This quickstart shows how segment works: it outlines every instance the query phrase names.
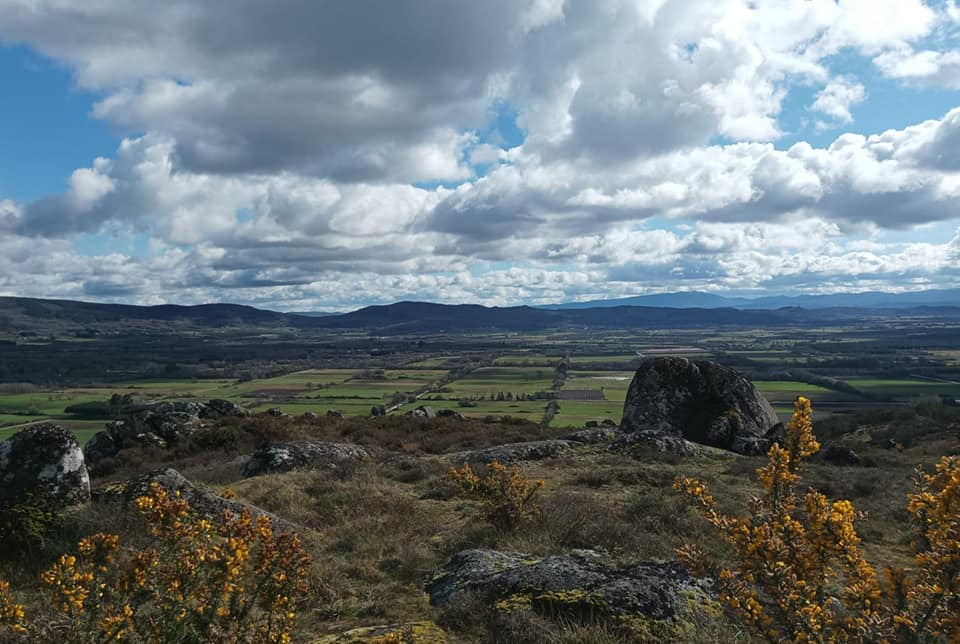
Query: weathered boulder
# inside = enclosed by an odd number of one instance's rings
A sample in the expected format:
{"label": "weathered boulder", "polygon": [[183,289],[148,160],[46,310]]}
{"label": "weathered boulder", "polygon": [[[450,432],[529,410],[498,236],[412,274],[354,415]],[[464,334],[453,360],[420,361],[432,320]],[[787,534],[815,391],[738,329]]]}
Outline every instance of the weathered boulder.
{"label": "weathered boulder", "polygon": [[355,628],[341,633],[324,636],[316,640],[312,644],[355,644],[396,642],[401,643],[409,642],[415,644],[445,644],[449,641],[444,631],[433,622],[422,621],[399,624]]}
{"label": "weathered boulder", "polygon": [[436,410],[430,406],[419,406],[413,410],[412,414],[413,416],[429,418],[436,418],[437,414]]}
{"label": "weathered boulder", "polygon": [[594,444],[611,443],[623,435],[622,433],[609,427],[602,427],[596,424],[594,427],[577,431],[562,437],[561,439],[582,444]]}
{"label": "weathered boulder", "polygon": [[691,456],[701,452],[701,447],[679,436],[650,430],[621,434],[610,446],[610,450],[623,453],[636,454],[642,451],[652,451],[664,454],[673,454],[681,456]]}
{"label": "weathered boulder", "polygon": [[436,417],[445,417],[454,418],[458,420],[463,420],[465,419],[463,415],[455,410],[447,408],[436,409]]}
{"label": "weathered boulder", "polygon": [[638,369],[627,393],[620,429],[626,432],[651,431],[684,438],[693,442],[747,454],[765,453],[781,424],[773,408],[745,376],[732,369],[712,361],[693,361],[680,357],[657,357],[643,362]]}
{"label": "weathered boulder", "polygon": [[198,414],[199,418],[206,418],[245,417],[250,415],[249,411],[230,401],[219,399],[212,399],[202,404]]}
{"label": "weathered boulder", "polygon": [[14,506],[30,498],[39,498],[49,509],[57,511],[66,507],[84,503],[90,499],[90,482],[83,453],[73,433],[63,426],[45,423],[22,430],[0,444],[0,508]]}
{"label": "weathered boulder", "polygon": [[825,461],[832,464],[842,466],[854,466],[862,464],[862,459],[856,451],[851,448],[837,445],[832,445],[825,448],[821,453],[821,458]]}
{"label": "weathered boulder", "polygon": [[475,450],[451,454],[450,456],[456,463],[486,464],[495,461],[505,464],[529,460],[540,460],[560,456],[578,444],[568,440],[552,439],[546,440],[513,443]]}
{"label": "weathered boulder", "polygon": [[336,418],[341,419],[345,417],[342,412],[338,410],[328,410],[325,415],[329,418]]}
{"label": "weathered boulder", "polygon": [[264,516],[268,518],[275,529],[290,531],[304,530],[301,526],[281,518],[258,507],[239,500],[221,497],[210,490],[195,485],[174,469],[167,468],[158,470],[129,481],[110,484],[93,492],[94,501],[100,503],[118,503],[132,505],[137,498],[149,494],[152,484],[156,483],[171,495],[178,493],[189,505],[192,511],[211,520],[218,520],[227,512],[237,516],[244,510],[248,510],[253,517]]}
{"label": "weathered boulder", "polygon": [[677,616],[689,596],[707,597],[703,585],[676,563],[641,563],[625,567],[615,566],[597,552],[590,550],[575,550],[568,554],[536,558],[526,554],[477,549],[462,551],[454,556],[426,585],[431,605],[442,606],[462,595],[468,594],[477,597],[485,603],[506,606],[513,604],[528,605],[538,612],[557,617],[580,616],[620,618],[639,616],[664,621]]}
{"label": "weathered boulder", "polygon": [[277,417],[288,417],[287,413],[283,411],[283,409],[279,407],[274,407],[274,408],[267,409],[265,413],[270,416]]}
{"label": "weathered boulder", "polygon": [[355,445],[316,441],[296,441],[268,445],[260,448],[253,454],[244,466],[242,472],[244,478],[273,473],[280,473],[300,469],[331,469],[336,470],[371,458],[375,455],[372,450]]}
{"label": "weathered boulder", "polygon": [[203,421],[229,417],[241,417],[249,414],[246,410],[229,401],[213,399],[207,402],[163,402],[143,407],[126,415],[123,419],[107,422],[104,430],[94,435],[83,448],[87,463],[92,466],[107,458],[113,457],[123,449],[139,446],[150,446],[165,448],[176,443],[205,425]]}

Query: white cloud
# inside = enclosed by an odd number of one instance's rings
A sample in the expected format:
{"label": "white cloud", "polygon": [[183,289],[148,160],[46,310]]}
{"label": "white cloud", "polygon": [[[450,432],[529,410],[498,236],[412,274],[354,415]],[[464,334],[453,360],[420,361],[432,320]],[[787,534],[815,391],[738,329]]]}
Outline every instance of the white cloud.
{"label": "white cloud", "polygon": [[811,107],[815,111],[820,112],[843,125],[853,123],[853,117],[850,112],[851,107],[863,101],[865,97],[865,87],[853,77],[847,76],[831,78],[826,86],[816,95],[815,100]]}
{"label": "white cloud", "polygon": [[[956,51],[942,45],[946,21],[957,18],[955,3],[937,9],[917,0],[773,0],[761,3],[733,0],[394,2],[355,0],[332,11],[330,3],[263,3],[239,0],[226,11],[215,4],[105,0],[80,4],[46,0],[0,0],[0,38],[35,48],[74,69],[78,85],[99,93],[92,115],[129,134],[114,156],[73,171],[66,192],[27,204],[0,203],[0,230],[12,258],[33,242],[55,259],[0,263],[0,289],[49,294],[139,298],[223,299],[225,289],[247,300],[319,305],[417,297],[508,303],[562,299],[592,292],[598,282],[615,294],[682,284],[706,288],[840,288],[856,280],[957,279],[948,269],[958,243],[905,246],[862,238],[871,231],[907,229],[926,222],[955,222],[960,216],[960,109],[935,120],[870,136],[846,134],[825,148],[802,142],[777,150],[784,99],[794,87],[821,87],[810,108],[834,126],[852,124],[851,108],[869,98],[860,80],[831,71],[832,55],[850,51],[871,58],[884,75],[910,83],[955,87]],[[146,234],[151,247],[144,257],[120,251],[95,260],[72,250],[69,239],[80,234],[121,238]],[[515,109],[527,140],[508,152],[489,131],[495,103]],[[506,262],[514,268],[471,274],[491,262]],[[490,167],[486,177],[474,177],[472,166]]]}
{"label": "white cloud", "polygon": [[903,47],[882,53],[873,60],[884,76],[921,85],[929,85],[953,89],[960,89],[960,49],[944,51],[924,50],[916,51],[909,47]]}

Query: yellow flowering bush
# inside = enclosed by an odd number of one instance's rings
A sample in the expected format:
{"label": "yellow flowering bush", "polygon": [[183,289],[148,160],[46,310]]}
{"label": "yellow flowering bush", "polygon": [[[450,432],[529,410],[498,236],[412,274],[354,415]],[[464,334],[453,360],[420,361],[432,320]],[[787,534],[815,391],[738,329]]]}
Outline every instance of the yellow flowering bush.
{"label": "yellow flowering bush", "polygon": [[915,566],[911,571],[888,566],[881,574],[863,558],[854,524],[859,515],[848,500],[831,501],[812,488],[799,497],[796,488],[803,461],[820,449],[812,430],[810,400],[798,397],[783,446],[773,445],[768,453],[768,463],[757,471],[764,493],[750,501],[746,518],[723,515],[702,481],[679,476],[673,487],[685,494],[736,553],[731,566],[713,565],[701,550],[688,544],[677,551],[682,561],[693,571],[716,579],[721,600],[759,634],[772,641],[816,642],[871,641],[881,642],[960,641],[960,458],[944,457],[931,475],[919,471],[907,506],[916,527]]}
{"label": "yellow flowering bush", "polygon": [[40,579],[62,619],[60,624],[28,625],[23,622],[22,607],[8,610],[0,591],[0,625],[13,622],[37,640],[72,642],[289,642],[298,598],[305,592],[310,560],[296,533],[274,534],[270,521],[262,516],[254,519],[247,510],[237,515],[228,513],[216,524],[191,512],[186,501],[153,483],[148,494],[135,500],[138,510],[145,519],[154,544],[145,549],[122,549],[117,535],[99,533],[80,540],[76,554],[64,554]]}
{"label": "yellow flowering bush", "polygon": [[487,465],[487,474],[482,477],[475,473],[469,464],[464,464],[460,469],[452,468],[444,478],[455,483],[465,495],[480,502],[480,512],[482,517],[498,528],[507,530],[515,528],[525,521],[538,516],[541,510],[538,495],[539,490],[544,484],[543,480],[531,481],[523,475],[519,467],[508,468],[495,460]]}
{"label": "yellow flowering bush", "polygon": [[25,613],[23,605],[14,601],[10,594],[10,588],[9,583],[0,580],[0,633],[7,632],[22,634],[27,632],[25,621]]}

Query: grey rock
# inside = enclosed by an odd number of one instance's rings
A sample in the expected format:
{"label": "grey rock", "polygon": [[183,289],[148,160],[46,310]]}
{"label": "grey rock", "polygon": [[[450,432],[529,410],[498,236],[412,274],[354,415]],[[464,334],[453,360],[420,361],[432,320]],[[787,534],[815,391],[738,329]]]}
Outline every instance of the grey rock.
{"label": "grey rock", "polygon": [[685,570],[675,563],[642,563],[627,567],[617,567],[597,552],[589,550],[576,550],[567,554],[537,558],[521,553],[479,549],[462,551],[454,556],[426,585],[431,605],[442,606],[464,594],[472,595],[489,604],[513,597],[529,599],[533,608],[550,616],[588,612],[613,618],[637,615],[663,620],[676,616],[689,595],[707,597],[704,585],[691,577]]}
{"label": "grey rock", "polygon": [[201,418],[209,418],[211,419],[229,417],[245,417],[250,415],[249,411],[230,401],[219,399],[210,399],[207,403],[203,404],[197,415]]}
{"label": "grey rock", "polygon": [[765,453],[780,422],[773,408],[745,376],[734,370],[712,361],[693,361],[680,357],[657,357],[643,362],[638,369],[627,393],[620,429],[626,432],[650,431],[681,437],[693,442],[747,454]]}
{"label": "grey rock", "polygon": [[577,445],[573,441],[558,439],[535,441],[506,444],[493,447],[456,453],[450,456],[456,463],[486,464],[495,461],[505,464],[529,460],[539,460],[556,457],[564,454]]}
{"label": "grey rock", "polygon": [[437,414],[436,410],[430,406],[419,406],[412,411],[414,416],[429,418],[436,418]]}
{"label": "grey rock", "polygon": [[611,444],[610,450],[618,452],[636,455],[645,450],[653,451],[664,454],[673,454],[681,456],[692,456],[701,452],[699,446],[681,437],[652,430],[643,431],[621,434],[619,438]]}
{"label": "grey rock", "polygon": [[307,411],[302,414],[303,418],[313,420],[311,419],[315,419],[319,418],[319,415],[315,412],[311,411]]}
{"label": "grey rock", "polygon": [[854,466],[862,464],[862,459],[852,448],[835,445],[827,446],[821,453],[822,460],[835,465],[844,466]]}
{"label": "grey rock", "polygon": [[229,401],[213,399],[207,402],[163,402],[143,407],[129,413],[123,419],[107,422],[104,430],[94,435],[83,448],[86,461],[92,468],[103,460],[114,456],[124,449],[141,446],[165,448],[175,444],[204,426],[204,421],[230,417],[242,417],[249,414],[246,410]]}
{"label": "grey rock", "polygon": [[596,427],[577,431],[562,437],[561,439],[582,444],[597,444],[610,443],[616,440],[624,434],[614,429],[607,427],[596,426]]}
{"label": "grey rock", "polygon": [[373,450],[354,445],[334,443],[321,441],[296,441],[274,444],[262,447],[253,454],[244,466],[242,472],[244,478],[273,473],[280,473],[300,469],[339,469],[374,457]]}
{"label": "grey rock", "polygon": [[452,409],[445,408],[436,410],[436,417],[446,417],[453,418],[459,420],[464,420],[465,418],[461,413]]}
{"label": "grey rock", "polygon": [[90,481],[83,453],[73,433],[67,428],[49,423],[45,423],[22,430],[0,444],[0,508],[16,505],[35,495],[39,496],[49,509],[57,511],[67,507],[84,503],[90,499]]}
{"label": "grey rock", "polygon": [[337,410],[329,410],[326,412],[326,416],[330,418],[336,418],[341,419],[344,417],[343,413]]}
{"label": "grey rock", "polygon": [[268,518],[275,529],[287,531],[302,531],[303,527],[281,518],[258,507],[235,499],[227,499],[216,494],[211,490],[196,486],[174,469],[168,468],[158,470],[129,481],[111,484],[92,493],[94,501],[100,503],[118,502],[131,506],[137,498],[149,494],[152,485],[156,483],[172,495],[178,493],[188,503],[192,511],[211,520],[219,520],[226,511],[236,516],[248,509],[253,517],[264,516]]}
{"label": "grey rock", "polygon": [[277,417],[287,417],[288,415],[280,407],[278,407],[268,409],[265,413],[270,416]]}
{"label": "grey rock", "polygon": [[595,420],[589,420],[585,422],[585,427],[588,428],[595,428],[599,427],[599,422]]}
{"label": "grey rock", "polygon": [[608,427],[617,428],[618,426],[616,422],[611,419],[608,418],[601,421],[600,425],[603,427]]}

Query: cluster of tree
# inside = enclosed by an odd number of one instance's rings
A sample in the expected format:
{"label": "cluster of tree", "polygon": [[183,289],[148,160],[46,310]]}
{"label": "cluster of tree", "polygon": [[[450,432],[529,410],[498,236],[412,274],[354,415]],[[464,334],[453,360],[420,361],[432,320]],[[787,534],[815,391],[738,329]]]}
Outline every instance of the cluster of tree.
{"label": "cluster of tree", "polygon": [[80,418],[100,419],[105,418],[119,418],[127,414],[138,405],[131,394],[113,394],[108,400],[98,401],[92,401],[70,405],[65,408],[65,413]]}

